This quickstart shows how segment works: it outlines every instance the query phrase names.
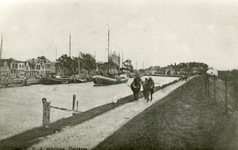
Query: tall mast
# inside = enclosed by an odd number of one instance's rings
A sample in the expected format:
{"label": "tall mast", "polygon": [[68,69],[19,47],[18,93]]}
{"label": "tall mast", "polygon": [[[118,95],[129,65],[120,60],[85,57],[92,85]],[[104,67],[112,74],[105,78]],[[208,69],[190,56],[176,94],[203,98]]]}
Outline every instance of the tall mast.
{"label": "tall mast", "polygon": [[119,57],[118,60],[119,68],[121,68],[121,55],[119,51],[118,56]]}
{"label": "tall mast", "polygon": [[71,34],[70,32],[69,39],[69,57],[71,57]]}
{"label": "tall mast", "polygon": [[109,41],[110,35],[110,31],[108,26],[108,63],[109,61],[109,45],[110,39]]}
{"label": "tall mast", "polygon": [[123,66],[123,52],[122,54],[122,68]]}
{"label": "tall mast", "polygon": [[57,45],[56,48],[56,56],[55,60],[57,60]]}
{"label": "tall mast", "polygon": [[137,59],[136,61],[136,71],[137,69]]}
{"label": "tall mast", "polygon": [[81,53],[80,52],[81,48],[81,44],[79,40],[79,46],[80,44],[79,48],[79,52],[78,65],[78,73],[79,75],[81,71],[80,64],[80,59]]}
{"label": "tall mast", "polygon": [[3,35],[1,33],[1,41],[0,54],[0,60],[2,55],[2,51],[3,39]]}
{"label": "tall mast", "polygon": [[80,51],[79,53],[78,66],[78,72],[80,75]]}

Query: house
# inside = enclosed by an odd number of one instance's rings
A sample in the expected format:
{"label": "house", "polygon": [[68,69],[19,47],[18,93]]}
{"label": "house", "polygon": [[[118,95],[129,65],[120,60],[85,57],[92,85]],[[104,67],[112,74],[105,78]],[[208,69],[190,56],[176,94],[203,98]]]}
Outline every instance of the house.
{"label": "house", "polygon": [[8,61],[9,60],[4,59],[0,59],[0,78],[3,79],[10,76],[10,70],[9,65],[10,65]]}
{"label": "house", "polygon": [[36,75],[46,76],[51,73],[55,73],[55,63],[52,63],[48,60],[35,59],[31,59],[27,61],[30,67],[30,76],[38,76]]}
{"label": "house", "polygon": [[50,74],[51,73],[56,73],[56,63],[55,62],[51,62]]}
{"label": "house", "polygon": [[18,61],[17,64],[18,68],[17,66],[17,78],[24,78],[25,76],[25,62],[23,61]]}
{"label": "house", "polygon": [[0,62],[0,71],[1,77],[6,77],[15,78],[17,77],[18,69],[18,64],[17,60],[11,58],[9,59],[1,59]]}
{"label": "house", "polygon": [[30,65],[28,61],[26,61],[25,64],[25,75],[26,77],[30,77],[31,75],[31,70]]}
{"label": "house", "polygon": [[37,59],[30,59],[26,61],[26,70],[25,70],[27,78],[28,77],[34,77],[38,75],[39,75],[39,71],[40,65],[41,64],[37,63]]}
{"label": "house", "polygon": [[49,61],[48,61],[44,63],[44,74],[43,72],[44,76],[50,75],[48,74],[52,73],[52,63]]}
{"label": "house", "polygon": [[27,77],[33,77],[39,75],[45,76],[49,74],[50,73],[55,72],[55,67],[53,62],[52,64],[49,60],[43,61],[39,59],[30,59],[26,61],[18,61],[14,59],[10,58],[11,59],[0,59],[0,77],[3,78],[7,77],[14,78],[22,78],[26,76]]}
{"label": "house", "polygon": [[38,74],[38,70],[37,72],[35,68],[36,68],[35,62],[30,60],[27,60],[25,63],[25,76],[29,78],[30,77],[34,77]]}
{"label": "house", "polygon": [[155,67],[150,67],[150,74],[153,75],[157,74],[161,74],[160,67],[158,66],[153,66]]}
{"label": "house", "polygon": [[167,67],[162,67],[160,70],[161,73],[165,75],[175,75],[175,71],[176,72],[174,68],[171,66],[165,66]]}

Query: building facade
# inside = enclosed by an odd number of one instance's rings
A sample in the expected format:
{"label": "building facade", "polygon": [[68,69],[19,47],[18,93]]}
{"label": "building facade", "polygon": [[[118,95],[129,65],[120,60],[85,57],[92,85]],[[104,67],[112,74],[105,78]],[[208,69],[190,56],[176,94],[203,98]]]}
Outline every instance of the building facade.
{"label": "building facade", "polygon": [[0,59],[0,77],[1,79],[6,78],[20,78],[29,77],[27,78],[38,76],[45,76],[49,74],[50,73],[54,73],[55,71],[55,63],[48,61],[48,60],[43,62],[37,59],[32,59],[25,61],[18,61],[14,59],[10,58],[11,59]]}

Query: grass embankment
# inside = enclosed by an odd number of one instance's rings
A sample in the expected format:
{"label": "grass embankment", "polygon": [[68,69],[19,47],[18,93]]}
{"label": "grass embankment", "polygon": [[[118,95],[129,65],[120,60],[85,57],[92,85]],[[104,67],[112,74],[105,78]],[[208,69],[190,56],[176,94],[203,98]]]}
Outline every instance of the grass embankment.
{"label": "grass embankment", "polygon": [[213,149],[214,145],[217,141],[220,134],[226,127],[225,120],[225,112],[220,110],[219,104],[212,99],[206,96],[205,91],[205,76],[199,76],[189,81],[185,84],[160,101],[156,103],[134,118],[121,128],[98,145],[95,149],[131,149],[141,150],[152,149]]}

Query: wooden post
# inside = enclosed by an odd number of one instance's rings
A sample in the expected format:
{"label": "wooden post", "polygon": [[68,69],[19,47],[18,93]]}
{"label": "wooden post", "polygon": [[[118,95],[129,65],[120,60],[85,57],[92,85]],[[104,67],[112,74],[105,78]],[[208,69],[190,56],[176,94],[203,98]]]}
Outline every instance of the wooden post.
{"label": "wooden post", "polygon": [[235,86],[233,87],[235,92],[235,96],[236,104],[235,105],[237,109],[238,105],[238,89],[237,85],[233,85]]}
{"label": "wooden post", "polygon": [[43,107],[43,116],[42,125],[46,127],[50,124],[50,102],[47,102],[47,99],[45,98],[42,99]]}
{"label": "wooden post", "polygon": [[216,83],[215,74],[214,77],[214,102],[216,99]]}
{"label": "wooden post", "polygon": [[73,95],[73,99],[72,108],[73,111],[75,109],[75,105],[76,95]]}
{"label": "wooden post", "polygon": [[225,103],[226,113],[227,115],[227,74],[225,77]]}
{"label": "wooden post", "polygon": [[208,92],[208,98],[210,96],[210,92],[209,81],[209,76],[207,74],[207,80]]}
{"label": "wooden post", "polygon": [[77,102],[77,112],[78,110],[78,100]]}
{"label": "wooden post", "polygon": [[205,80],[205,93],[207,96],[207,75],[206,73]]}

